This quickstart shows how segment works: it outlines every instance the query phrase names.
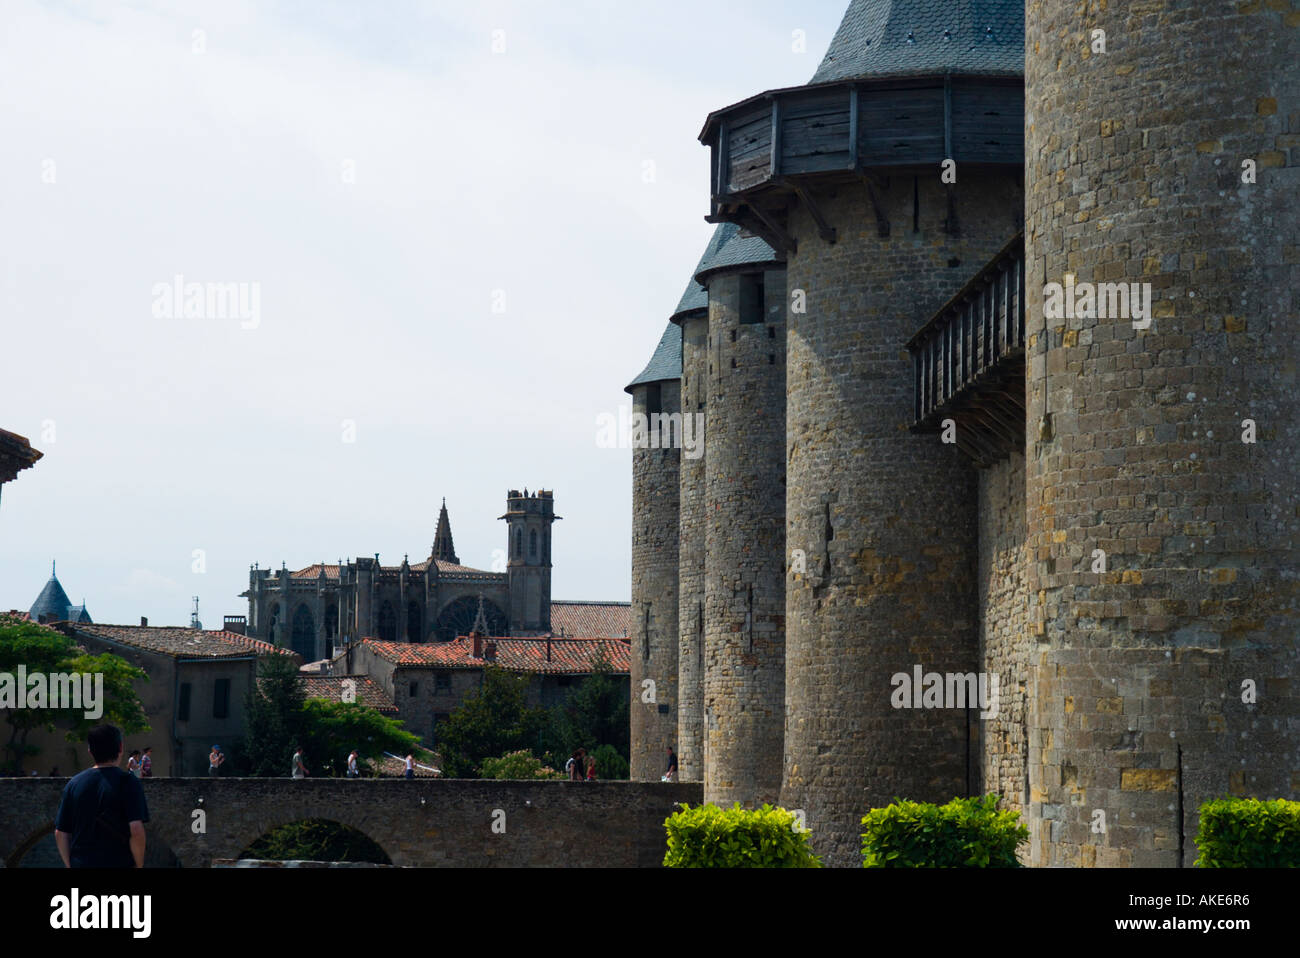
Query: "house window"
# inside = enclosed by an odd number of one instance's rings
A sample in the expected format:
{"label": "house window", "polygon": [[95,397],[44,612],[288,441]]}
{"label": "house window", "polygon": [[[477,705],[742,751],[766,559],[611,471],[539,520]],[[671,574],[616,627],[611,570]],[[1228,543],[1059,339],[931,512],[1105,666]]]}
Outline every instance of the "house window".
{"label": "house window", "polygon": [[741,324],[760,324],[764,322],[766,310],[763,273],[742,275],[740,289],[740,316],[739,320]]}
{"label": "house window", "polygon": [[451,690],[451,674],[447,672],[439,672],[435,674],[435,690],[438,692],[447,692]]}
{"label": "house window", "polygon": [[418,691],[418,682],[412,680],[409,684],[408,696],[412,698],[416,698]]}
{"label": "house window", "polygon": [[227,678],[215,680],[214,687],[213,717],[217,719],[224,719],[229,717],[229,708],[231,680]]}
{"label": "house window", "polygon": [[177,713],[177,719],[180,721],[188,721],[190,717],[190,707],[192,688],[191,683],[181,683]]}

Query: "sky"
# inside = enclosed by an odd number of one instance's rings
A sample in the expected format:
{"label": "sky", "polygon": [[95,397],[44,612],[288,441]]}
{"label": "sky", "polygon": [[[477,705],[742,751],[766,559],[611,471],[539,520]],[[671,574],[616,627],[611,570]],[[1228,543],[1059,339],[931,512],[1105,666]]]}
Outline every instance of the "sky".
{"label": "sky", "polygon": [[666,0],[660,3],[460,0],[109,2],[4,0],[0,23],[0,427],[26,436],[45,456],[0,494],[0,609],[29,609],[56,561],[66,592],[100,623],[187,625],[194,595],[209,629],[225,614],[245,614],[249,566],[296,568],[378,553],[384,565],[427,558],[444,497],[460,560],[483,569],[504,546],[507,489],[554,489],[553,599],[630,599],[632,451],[599,446],[597,420],[631,403],[623,388],[646,364],[708,240],[708,152],[696,139],[709,112],[765,90],[808,82],[847,5],[846,0]]}

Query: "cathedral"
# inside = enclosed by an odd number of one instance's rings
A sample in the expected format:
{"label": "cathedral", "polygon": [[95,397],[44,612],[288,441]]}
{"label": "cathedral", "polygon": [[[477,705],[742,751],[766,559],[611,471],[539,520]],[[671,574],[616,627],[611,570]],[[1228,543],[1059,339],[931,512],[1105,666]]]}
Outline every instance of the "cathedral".
{"label": "cathedral", "polygon": [[443,501],[429,558],[413,564],[405,556],[400,565],[381,565],[378,555],[330,564],[320,563],[296,570],[251,568],[249,588],[243,595],[249,600],[248,635],[292,649],[308,662],[329,658],[350,643],[364,637],[415,643],[447,641],[469,633],[481,613],[488,634],[495,636],[541,635],[551,631],[551,527],[556,518],[552,491],[510,490],[503,519],[508,524],[504,571],[486,571],[461,564],[454,547],[447,508]]}

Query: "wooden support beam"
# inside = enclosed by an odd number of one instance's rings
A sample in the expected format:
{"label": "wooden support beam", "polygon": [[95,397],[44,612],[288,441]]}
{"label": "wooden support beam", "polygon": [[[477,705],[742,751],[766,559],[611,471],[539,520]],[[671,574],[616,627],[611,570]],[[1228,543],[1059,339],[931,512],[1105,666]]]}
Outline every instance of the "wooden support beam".
{"label": "wooden support beam", "polygon": [[781,224],[777,223],[775,219],[756,204],[750,204],[747,209],[764,225],[765,231],[761,234],[765,240],[775,250],[792,253],[797,251],[797,242]]}
{"label": "wooden support beam", "polygon": [[836,231],[829,223],[807,189],[799,183],[787,180],[776,181],[793,190],[808,211],[817,227],[819,235],[825,242],[832,244],[836,242]]}
{"label": "wooden support beam", "polygon": [[888,238],[890,234],[890,224],[887,213],[883,208],[876,191],[877,181],[873,176],[863,175],[861,179],[865,187],[876,218],[878,235],[881,238]]}

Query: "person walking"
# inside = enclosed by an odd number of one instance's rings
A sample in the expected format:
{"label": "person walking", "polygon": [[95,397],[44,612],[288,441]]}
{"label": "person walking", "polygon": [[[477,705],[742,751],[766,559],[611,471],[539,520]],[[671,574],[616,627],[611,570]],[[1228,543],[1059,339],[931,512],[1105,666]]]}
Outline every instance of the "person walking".
{"label": "person walking", "polygon": [[217,777],[221,766],[225,760],[225,756],[219,745],[214,744],[210,753],[209,758],[210,765],[209,772],[209,777]]}
{"label": "person walking", "polygon": [[405,760],[405,768],[404,777],[407,779],[415,779],[414,769],[413,754],[408,753]]}
{"label": "person walking", "polygon": [[152,759],[151,755],[152,747],[148,746],[144,748],[140,764],[140,776],[143,778],[152,778]]}
{"label": "person walking", "polygon": [[309,773],[304,761],[304,756],[302,747],[298,745],[294,754],[292,762],[292,777],[295,779],[304,779]]}
{"label": "person walking", "polygon": [[354,778],[359,776],[358,763],[358,752],[354,748],[350,753],[347,760],[347,767],[346,776]]}
{"label": "person walking", "polygon": [[597,777],[596,774],[596,761],[593,755],[587,758],[586,781],[595,781]]}
{"label": "person walking", "polygon": [[91,729],[86,742],[95,765],[70,779],[64,787],[56,816],[54,837],[60,855],[66,868],[143,868],[146,845],[145,822],[150,820],[141,781],[118,767],[123,751],[123,735],[117,727],[105,724]]}
{"label": "person walking", "polygon": [[139,758],[141,754],[139,749],[131,750],[127,763],[127,773],[138,779],[140,778],[140,769]]}
{"label": "person walking", "polygon": [[673,749],[670,745],[667,749],[668,755],[668,765],[667,770],[661,781],[674,782],[677,780],[678,768],[678,759]]}

